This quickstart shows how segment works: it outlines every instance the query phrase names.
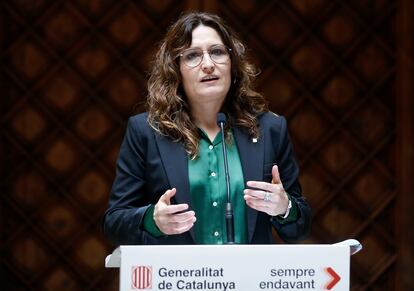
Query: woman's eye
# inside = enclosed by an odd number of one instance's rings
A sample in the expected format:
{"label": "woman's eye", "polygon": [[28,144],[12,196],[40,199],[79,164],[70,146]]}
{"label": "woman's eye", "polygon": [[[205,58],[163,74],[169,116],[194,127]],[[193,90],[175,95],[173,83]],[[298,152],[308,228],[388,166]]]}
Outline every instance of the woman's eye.
{"label": "woman's eye", "polygon": [[226,53],[223,49],[219,48],[215,48],[211,50],[210,53],[211,55],[220,56],[225,55]]}
{"label": "woman's eye", "polygon": [[200,57],[201,54],[198,52],[191,52],[187,54],[186,54],[185,58],[188,60],[193,60],[199,57]]}

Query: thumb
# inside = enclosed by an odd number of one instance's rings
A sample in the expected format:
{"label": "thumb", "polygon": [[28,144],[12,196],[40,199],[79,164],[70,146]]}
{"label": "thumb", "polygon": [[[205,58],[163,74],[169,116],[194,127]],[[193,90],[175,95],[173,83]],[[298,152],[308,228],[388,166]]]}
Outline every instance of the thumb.
{"label": "thumb", "polygon": [[170,201],[172,197],[176,194],[176,188],[171,188],[173,189],[168,190],[160,197],[159,201],[160,201],[168,205],[172,204],[170,202]]}
{"label": "thumb", "polygon": [[272,184],[280,184],[281,182],[279,173],[278,168],[277,164],[276,166],[275,164],[272,168]]}

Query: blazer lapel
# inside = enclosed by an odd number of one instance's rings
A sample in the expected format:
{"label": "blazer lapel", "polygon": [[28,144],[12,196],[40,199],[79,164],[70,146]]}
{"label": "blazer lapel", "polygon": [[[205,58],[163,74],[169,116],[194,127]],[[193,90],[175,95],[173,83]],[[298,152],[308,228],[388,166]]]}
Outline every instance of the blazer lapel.
{"label": "blazer lapel", "polygon": [[[264,148],[264,138],[263,133],[258,139],[254,139],[247,134],[243,129],[234,126],[233,130],[241,161],[244,177],[244,183],[251,180],[258,181],[262,181],[263,179]],[[257,216],[258,212],[255,210],[247,206],[248,234],[249,241],[251,243],[254,232],[256,224]]]}
{"label": "blazer lapel", "polygon": [[[161,159],[169,181],[171,187],[176,188],[177,192],[174,198],[177,204],[185,203],[191,205],[191,197],[189,189],[188,170],[188,156],[184,148],[181,143],[174,142],[167,137],[156,134],[156,140],[160,154]],[[190,233],[194,241],[195,241],[194,229],[190,229]]]}

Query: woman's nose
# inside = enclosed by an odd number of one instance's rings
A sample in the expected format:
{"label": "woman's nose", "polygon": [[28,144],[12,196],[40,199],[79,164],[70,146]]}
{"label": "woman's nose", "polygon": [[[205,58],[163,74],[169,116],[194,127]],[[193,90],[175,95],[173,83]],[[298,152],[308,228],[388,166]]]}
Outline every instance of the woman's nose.
{"label": "woman's nose", "polygon": [[201,65],[203,70],[209,71],[213,71],[214,69],[214,63],[211,58],[208,52],[204,52],[204,57],[203,55],[202,63]]}

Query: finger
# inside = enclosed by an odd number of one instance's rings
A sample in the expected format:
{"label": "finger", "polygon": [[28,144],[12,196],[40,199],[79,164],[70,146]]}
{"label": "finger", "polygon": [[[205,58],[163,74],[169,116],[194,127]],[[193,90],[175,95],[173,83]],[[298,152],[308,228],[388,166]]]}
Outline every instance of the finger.
{"label": "finger", "polygon": [[186,225],[176,229],[176,234],[180,234],[185,232],[191,229],[194,225],[194,223],[192,223],[187,225]]}
{"label": "finger", "polygon": [[169,220],[173,223],[186,223],[187,221],[191,221],[195,218],[195,214],[194,211],[187,211],[187,212],[176,214],[170,215]]}
{"label": "finger", "polygon": [[251,198],[253,197],[249,196],[245,195],[244,198],[248,206],[256,210],[264,212],[268,212],[272,204],[267,201],[263,201],[262,199]]}
{"label": "finger", "polygon": [[256,181],[249,181],[245,184],[249,187],[250,187],[262,190],[269,192],[276,192],[277,188],[276,186],[275,188],[275,184],[267,183],[268,182]]}
{"label": "finger", "polygon": [[176,219],[178,218],[171,216],[167,216],[169,217],[164,217],[164,221],[165,221],[164,225],[171,228],[180,228],[184,226],[189,224],[193,224],[196,220],[196,217],[194,216],[188,218],[181,221],[176,221],[180,219]]}
{"label": "finger", "polygon": [[273,196],[274,200],[265,201],[262,199],[258,199],[254,197],[248,195],[244,195],[244,199],[245,199],[247,205],[252,208],[259,211],[265,212],[270,215],[273,216],[285,213],[287,207],[287,203],[286,205],[280,200],[281,198],[277,196],[278,195]]}
{"label": "finger", "polygon": [[195,217],[191,217],[193,218],[183,223],[172,223],[170,220],[170,222],[165,224],[163,232],[167,234],[179,234],[184,232],[190,229],[194,224],[196,220],[196,218]]}
{"label": "finger", "polygon": [[263,200],[267,192],[268,193],[272,193],[270,192],[269,192],[261,190],[245,189],[244,192],[245,195],[248,195],[255,198]]}
{"label": "finger", "polygon": [[170,201],[172,197],[176,194],[176,188],[171,188],[173,189],[168,190],[160,197],[159,201],[160,201],[168,205],[170,204]]}
{"label": "finger", "polygon": [[270,202],[271,201],[263,201],[262,199],[258,199],[247,196],[244,197],[247,205],[252,208],[259,211],[264,212],[270,215],[274,215],[275,212],[276,214],[276,206],[275,204]]}
{"label": "finger", "polygon": [[188,204],[177,204],[175,205],[169,205],[163,209],[163,214],[176,214],[177,212],[181,212],[186,210],[190,207],[189,206]]}
{"label": "finger", "polygon": [[275,184],[280,184],[281,182],[279,173],[278,168],[277,164],[276,166],[275,164],[272,168],[272,183]]}

